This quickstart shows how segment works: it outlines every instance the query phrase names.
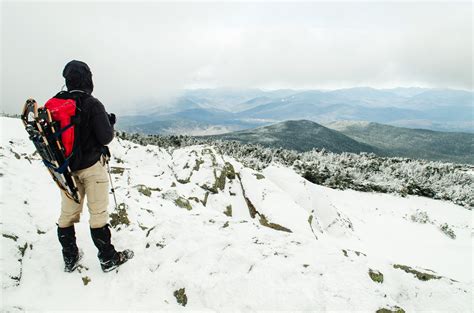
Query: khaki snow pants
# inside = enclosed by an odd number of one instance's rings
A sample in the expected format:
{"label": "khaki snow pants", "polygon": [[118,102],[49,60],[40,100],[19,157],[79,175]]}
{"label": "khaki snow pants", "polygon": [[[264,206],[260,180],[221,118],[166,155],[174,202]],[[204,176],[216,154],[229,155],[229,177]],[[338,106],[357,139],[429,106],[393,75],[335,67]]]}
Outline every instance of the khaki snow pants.
{"label": "khaki snow pants", "polygon": [[105,163],[102,156],[101,159],[91,167],[71,173],[75,179],[81,198],[80,204],[68,198],[65,193],[61,190],[61,214],[58,222],[59,228],[68,227],[80,221],[80,216],[82,212],[86,195],[87,199],[87,204],[90,216],[89,223],[91,228],[99,228],[105,226],[108,222],[109,216],[107,210],[109,202],[109,181]]}

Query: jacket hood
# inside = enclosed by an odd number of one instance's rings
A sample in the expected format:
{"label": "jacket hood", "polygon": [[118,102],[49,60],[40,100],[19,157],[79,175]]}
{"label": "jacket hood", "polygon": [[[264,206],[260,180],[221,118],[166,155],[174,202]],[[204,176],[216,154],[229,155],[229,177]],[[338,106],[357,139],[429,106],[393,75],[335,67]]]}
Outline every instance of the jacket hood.
{"label": "jacket hood", "polygon": [[67,63],[63,71],[63,77],[65,78],[68,91],[75,90],[81,90],[89,94],[91,94],[93,90],[92,72],[87,64],[81,61],[74,60]]}

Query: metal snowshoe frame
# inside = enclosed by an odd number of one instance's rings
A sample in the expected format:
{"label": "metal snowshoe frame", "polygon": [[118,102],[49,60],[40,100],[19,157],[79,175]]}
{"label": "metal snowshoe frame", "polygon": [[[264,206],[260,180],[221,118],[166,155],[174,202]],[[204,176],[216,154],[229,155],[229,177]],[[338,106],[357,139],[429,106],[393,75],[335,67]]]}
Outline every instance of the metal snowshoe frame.
{"label": "metal snowshoe frame", "polygon": [[68,165],[69,158],[64,155],[64,147],[59,139],[60,131],[56,131],[56,127],[59,124],[51,119],[51,114],[48,109],[42,107],[38,108],[37,102],[33,99],[28,99],[23,108],[21,119],[29,135],[29,139],[33,142],[46,167],[57,185],[65,194],[69,198],[79,204],[81,199],[75,180]]}

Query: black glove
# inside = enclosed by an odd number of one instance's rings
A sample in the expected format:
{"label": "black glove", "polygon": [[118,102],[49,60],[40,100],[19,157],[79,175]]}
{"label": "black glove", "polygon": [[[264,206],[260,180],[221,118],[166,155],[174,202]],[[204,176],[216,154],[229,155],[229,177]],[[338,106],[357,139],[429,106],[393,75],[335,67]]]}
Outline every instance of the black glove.
{"label": "black glove", "polygon": [[108,158],[110,159],[111,155],[110,151],[108,146],[103,146],[101,150],[102,154]]}
{"label": "black glove", "polygon": [[116,122],[116,118],[115,114],[111,113],[112,114],[108,114],[109,121],[111,125],[114,125]]}

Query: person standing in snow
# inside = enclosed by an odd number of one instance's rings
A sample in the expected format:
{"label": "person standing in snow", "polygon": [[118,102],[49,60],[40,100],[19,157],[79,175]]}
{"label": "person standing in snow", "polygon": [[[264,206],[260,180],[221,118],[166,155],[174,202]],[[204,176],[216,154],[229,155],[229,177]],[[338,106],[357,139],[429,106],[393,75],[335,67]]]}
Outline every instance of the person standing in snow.
{"label": "person standing in snow", "polygon": [[132,250],[116,251],[111,242],[111,234],[108,223],[109,185],[108,173],[106,167],[107,157],[104,152],[108,150],[106,145],[110,143],[114,136],[114,126],[116,119],[114,114],[108,114],[100,101],[91,95],[93,90],[92,74],[88,65],[82,61],[73,60],[66,65],[63,71],[67,91],[63,91],[54,97],[59,98],[76,100],[79,121],[75,128],[77,139],[74,144],[74,152],[71,157],[69,165],[82,199],[79,204],[67,197],[64,191],[61,191],[61,212],[58,222],[57,232],[60,244],[61,243],[66,272],[73,272],[77,266],[82,254],[77,247],[74,224],[80,221],[80,216],[82,212],[84,201],[86,196],[90,217],[89,221],[91,237],[98,250],[98,257],[103,271],[107,273],[134,256]]}

